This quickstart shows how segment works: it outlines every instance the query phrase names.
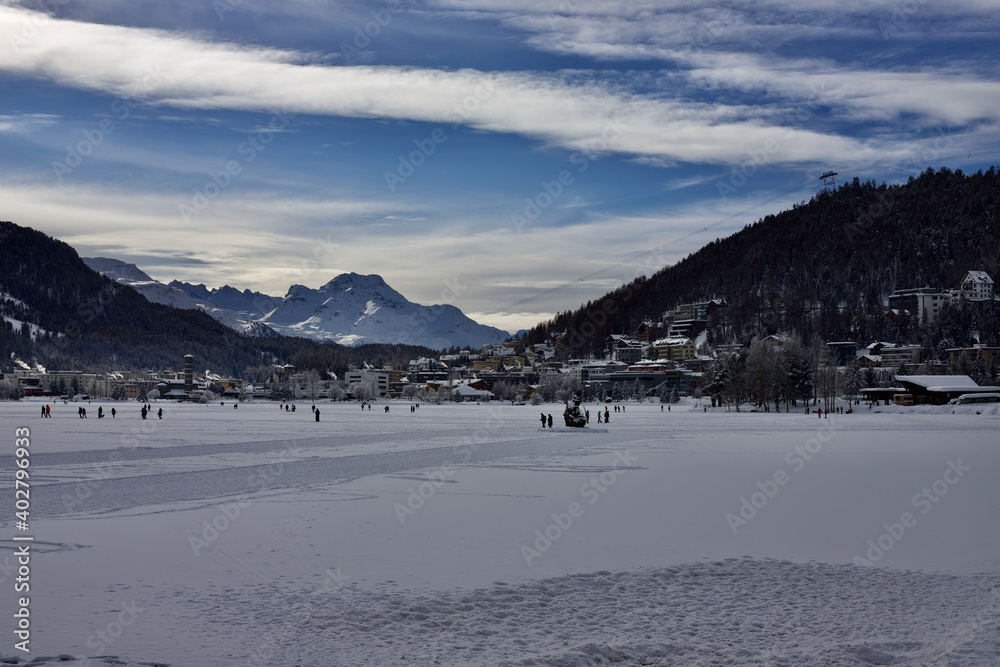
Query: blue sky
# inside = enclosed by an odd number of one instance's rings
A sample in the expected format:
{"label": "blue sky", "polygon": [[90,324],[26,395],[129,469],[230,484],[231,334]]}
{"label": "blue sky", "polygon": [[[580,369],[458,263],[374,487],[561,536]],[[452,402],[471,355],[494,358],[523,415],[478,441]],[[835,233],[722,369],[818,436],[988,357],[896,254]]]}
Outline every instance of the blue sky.
{"label": "blue sky", "polygon": [[849,178],[900,181],[930,166],[975,170],[1000,161],[1000,10],[994,1],[734,0],[730,2],[539,0],[443,0],[358,2],[227,0],[0,0],[0,218],[44,231],[73,245],[85,256],[109,256],[136,263],[154,278],[250,288],[282,296],[292,283],[318,287],[342,272],[377,273],[413,302],[454,304],[479,321],[513,331],[595,298],[637,275],[649,273],[765,215],[812,197],[827,169]]}

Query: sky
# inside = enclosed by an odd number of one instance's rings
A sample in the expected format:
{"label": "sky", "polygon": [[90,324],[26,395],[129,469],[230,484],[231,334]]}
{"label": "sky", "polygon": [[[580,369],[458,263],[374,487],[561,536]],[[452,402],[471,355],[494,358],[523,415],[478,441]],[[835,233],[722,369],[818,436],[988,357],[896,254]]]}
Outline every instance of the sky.
{"label": "sky", "polygon": [[342,273],[378,274],[412,302],[455,305],[475,320],[510,331],[526,328],[681,259],[706,244],[815,195],[827,170],[844,179],[902,182],[930,167],[975,171],[1000,162],[1000,7],[993,0],[812,0],[739,0],[707,2],[692,0],[443,0],[343,2],[317,0],[0,0],[0,217],[68,242],[84,256],[111,257],[134,263],[157,280],[232,286],[282,296],[293,283],[317,288]]}

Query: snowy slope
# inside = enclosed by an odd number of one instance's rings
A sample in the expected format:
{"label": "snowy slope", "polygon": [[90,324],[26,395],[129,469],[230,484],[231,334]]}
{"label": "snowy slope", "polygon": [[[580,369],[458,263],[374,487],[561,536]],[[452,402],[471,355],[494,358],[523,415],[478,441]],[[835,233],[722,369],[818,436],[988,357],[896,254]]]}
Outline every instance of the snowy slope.
{"label": "snowy slope", "polygon": [[132,286],[151,301],[186,309],[201,309],[223,324],[239,331],[257,336],[289,335],[331,341],[346,345],[373,343],[402,343],[443,349],[455,346],[477,349],[488,343],[501,343],[509,336],[505,331],[476,323],[453,305],[423,306],[409,301],[377,275],[342,274],[316,290],[302,285],[291,285],[284,298],[246,290],[241,291],[228,285],[214,289],[175,280],[167,285],[154,280],[134,265],[108,258],[84,258],[88,266],[117,281]]}
{"label": "snowy slope", "polygon": [[[133,264],[110,258],[83,258],[84,262],[92,269],[120,283],[131,286],[142,294],[149,301],[178,308],[194,310],[201,309],[223,324],[231,328],[251,335],[272,337],[279,334],[256,321],[264,313],[256,311],[248,313],[231,310],[208,299],[199,298],[198,287],[211,298],[211,294],[203,285],[193,286],[175,281],[167,285],[153,279]],[[240,295],[234,288],[224,288]],[[265,295],[258,295],[267,299],[274,299]],[[181,289],[180,284],[192,289]]]}
{"label": "snowy slope", "polygon": [[405,343],[439,349],[455,346],[478,348],[487,343],[498,343],[506,339],[508,332],[476,323],[452,305],[423,306],[411,302],[389,286],[380,276],[349,273],[338,276],[320,288],[313,289],[300,285],[292,285],[281,304],[261,320],[284,334],[332,340],[345,345],[368,343]]}
{"label": "snowy slope", "polygon": [[190,297],[182,291],[154,280],[135,265],[111,258],[97,257],[99,258],[81,258],[92,269],[117,282],[131,286],[138,291],[149,301],[182,309],[199,309],[198,304]]}
{"label": "snowy slope", "polygon": [[258,320],[282,303],[283,299],[248,290],[240,291],[228,285],[210,290],[204,284],[194,285],[174,280],[169,285],[180,289],[199,302],[205,305],[210,303],[212,307],[236,313],[249,320]]}

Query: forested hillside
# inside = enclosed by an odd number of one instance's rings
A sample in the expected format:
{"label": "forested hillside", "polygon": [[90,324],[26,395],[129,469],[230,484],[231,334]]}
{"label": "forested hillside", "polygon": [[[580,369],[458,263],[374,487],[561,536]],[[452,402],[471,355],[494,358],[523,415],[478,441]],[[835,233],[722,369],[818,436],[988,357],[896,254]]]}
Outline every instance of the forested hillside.
{"label": "forested hillside", "polygon": [[747,342],[754,336],[782,332],[798,334],[804,339],[913,342],[933,347],[944,339],[963,346],[976,340],[997,345],[1000,320],[995,304],[948,308],[933,325],[886,317],[885,302],[894,289],[928,286],[938,289],[956,288],[968,270],[984,270],[1000,280],[998,197],[1000,193],[1000,172],[994,169],[969,175],[947,169],[927,171],[903,185],[889,186],[855,179],[832,192],[820,193],[808,202],[751,224],[732,236],[714,241],[681,261],[534,328],[528,334],[529,343],[548,341],[555,332],[561,335],[560,356],[578,356],[602,350],[607,332],[630,333],[644,320],[660,320],[664,312],[680,304],[724,297],[729,304],[728,326],[715,321],[709,332],[712,338]]}

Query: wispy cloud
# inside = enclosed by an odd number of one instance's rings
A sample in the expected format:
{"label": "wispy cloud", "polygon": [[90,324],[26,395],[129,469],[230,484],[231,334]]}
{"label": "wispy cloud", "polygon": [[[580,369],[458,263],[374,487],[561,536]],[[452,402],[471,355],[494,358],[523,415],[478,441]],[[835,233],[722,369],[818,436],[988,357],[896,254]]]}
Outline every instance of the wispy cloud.
{"label": "wispy cloud", "polygon": [[[787,141],[779,160],[786,162],[811,161],[820,155],[848,162],[863,161],[893,150],[879,142],[774,125],[748,107],[701,103],[616,88],[584,73],[550,74],[435,70],[399,67],[334,67],[311,64],[307,53],[205,41],[158,31],[54,20],[16,51],[0,49],[0,70],[56,81],[60,84],[118,95],[141,93],[148,103],[200,109],[287,110],[293,113],[454,123],[492,132],[518,134],[571,150],[654,156],[691,162],[731,162],[781,132]],[[20,27],[28,11],[0,6],[0,37]]]}
{"label": "wispy cloud", "polygon": [[0,133],[24,134],[43,127],[55,124],[59,119],[58,115],[34,113],[22,114],[0,115]]}

